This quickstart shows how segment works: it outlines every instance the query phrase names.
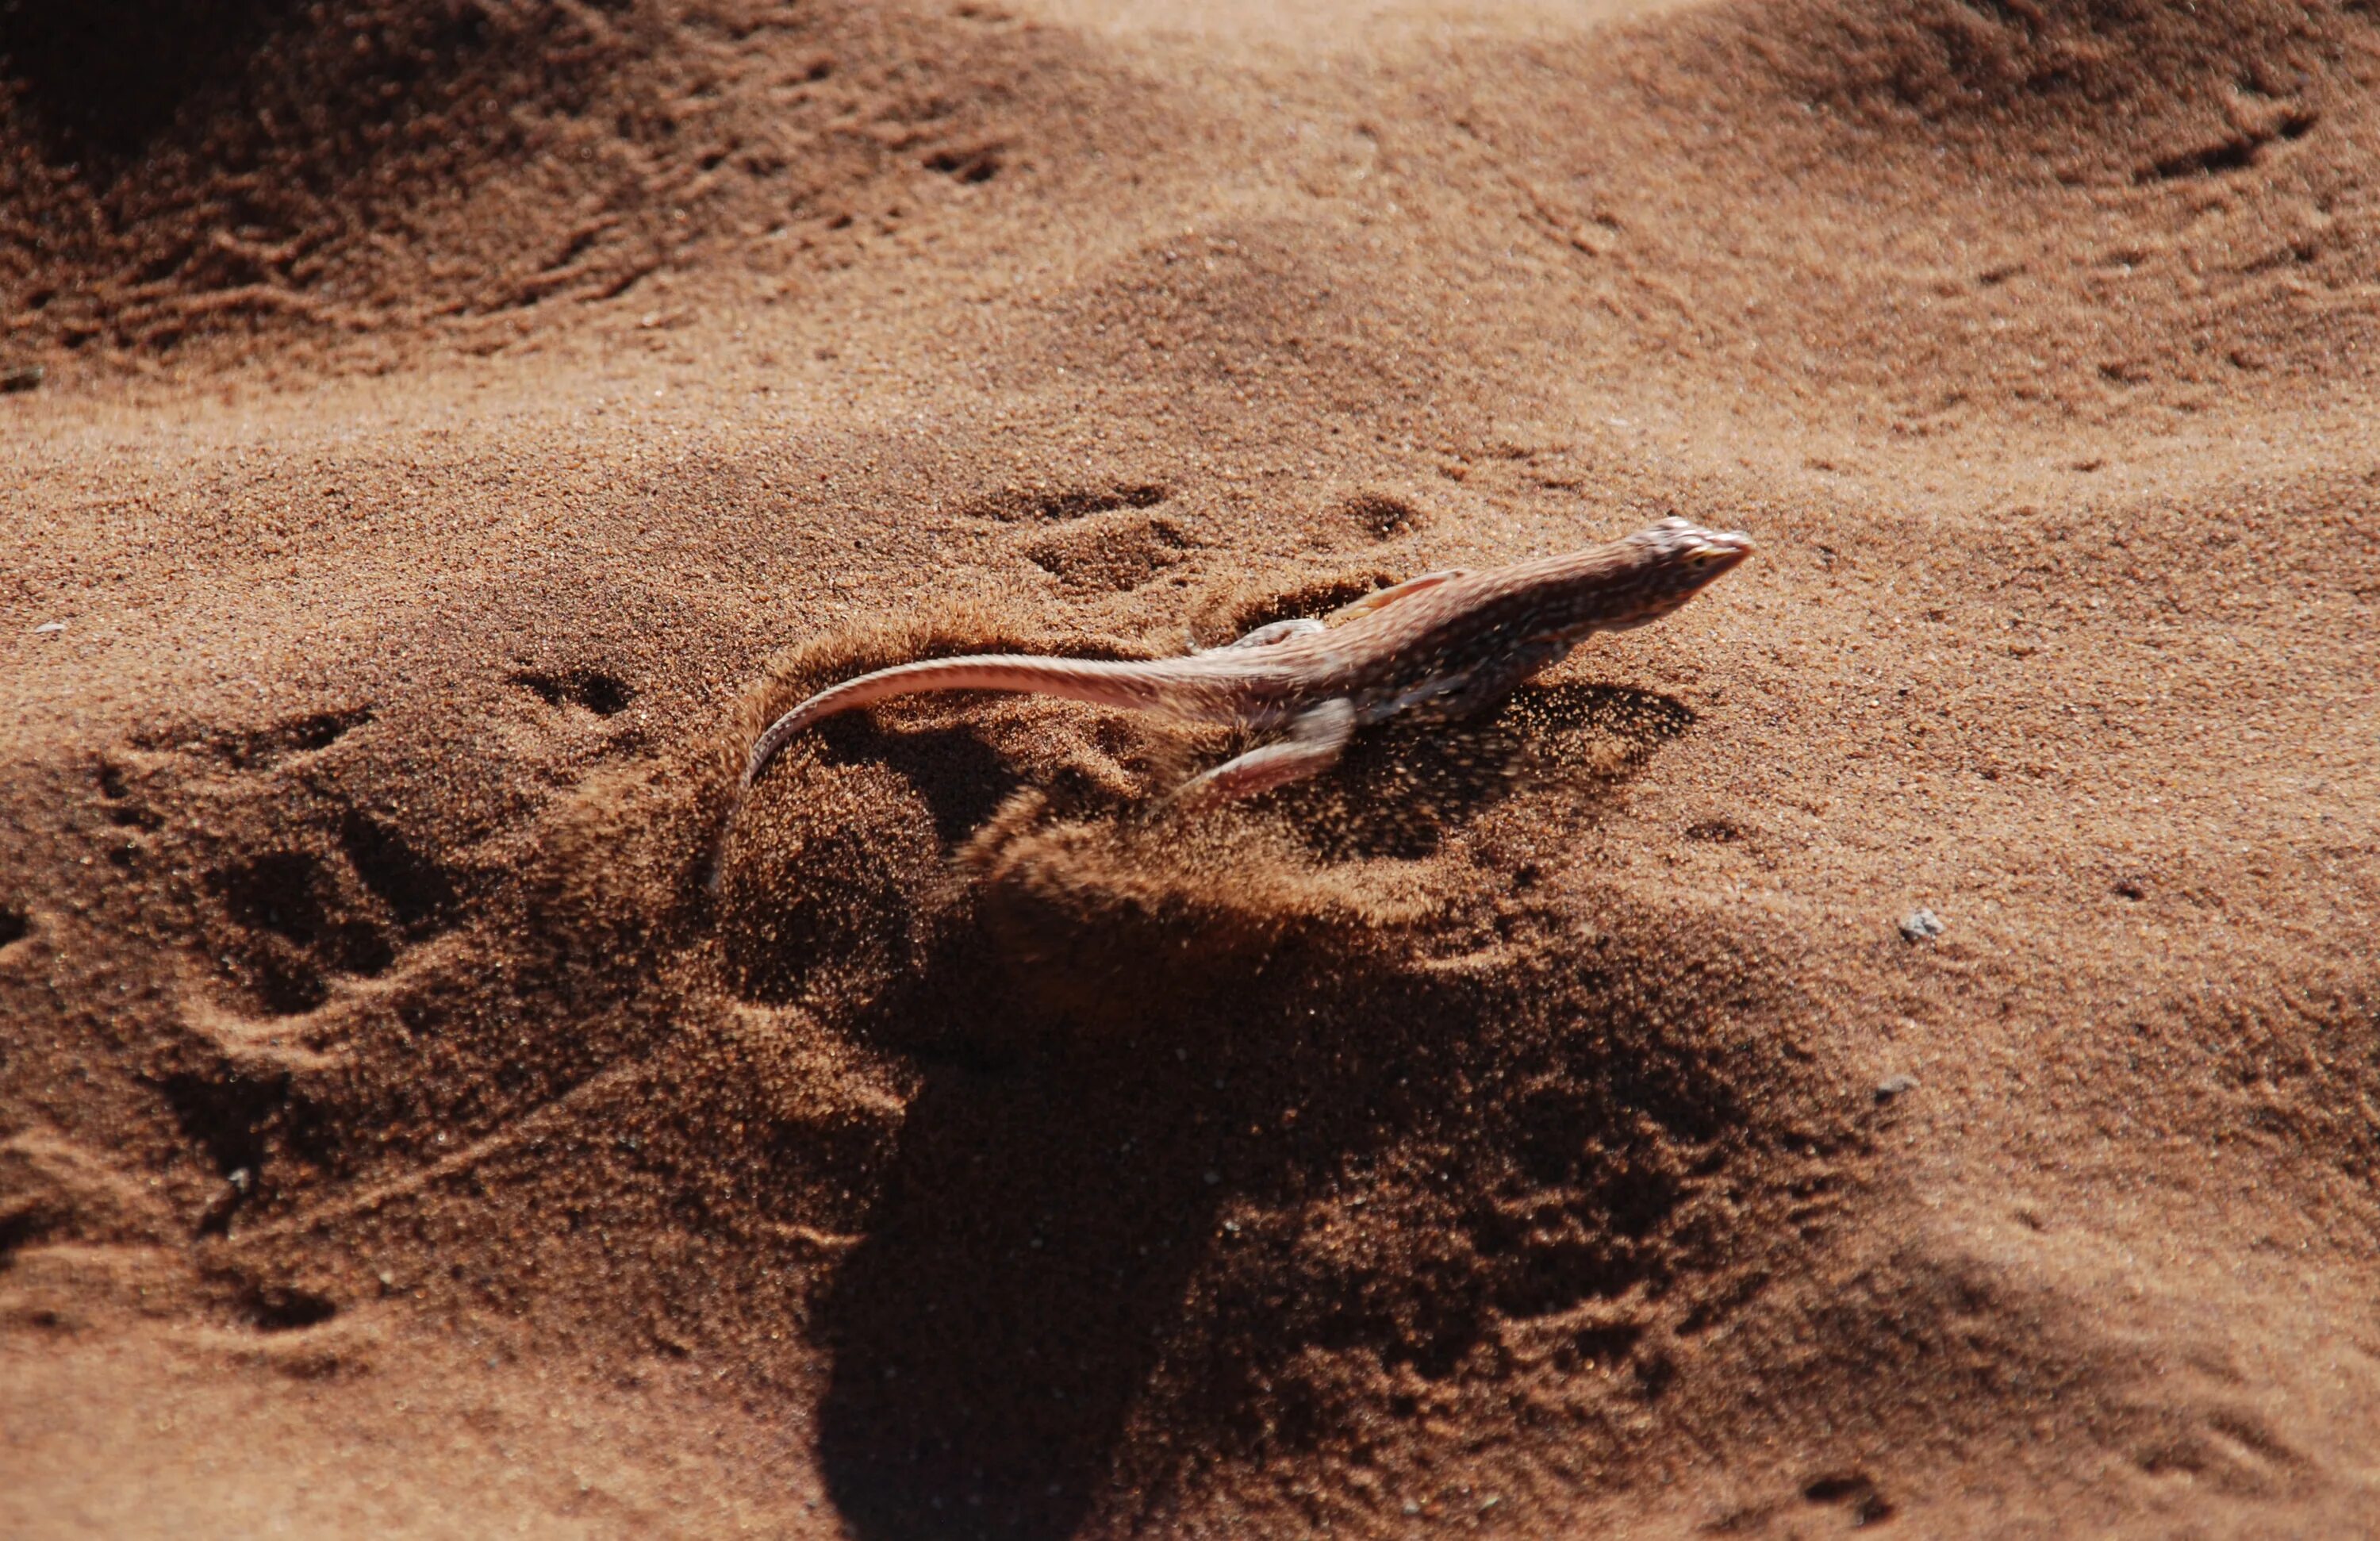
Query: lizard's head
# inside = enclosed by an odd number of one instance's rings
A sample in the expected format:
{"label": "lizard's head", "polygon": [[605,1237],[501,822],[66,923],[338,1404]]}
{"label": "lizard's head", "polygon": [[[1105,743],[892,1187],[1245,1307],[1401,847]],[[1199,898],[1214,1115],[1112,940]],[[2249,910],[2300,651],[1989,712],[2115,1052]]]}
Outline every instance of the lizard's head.
{"label": "lizard's head", "polygon": [[1742,531],[1711,531],[1674,516],[1625,539],[1622,545],[1630,548],[1636,572],[1630,597],[1641,612],[1623,625],[1633,626],[1661,618],[1682,606],[1709,584],[1737,565],[1755,549],[1752,537]]}

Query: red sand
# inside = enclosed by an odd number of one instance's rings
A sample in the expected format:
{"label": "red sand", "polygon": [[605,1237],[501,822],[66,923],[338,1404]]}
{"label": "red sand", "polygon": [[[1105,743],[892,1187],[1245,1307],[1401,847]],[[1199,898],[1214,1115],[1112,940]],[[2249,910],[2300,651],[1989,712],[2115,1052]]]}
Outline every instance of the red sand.
{"label": "red sand", "polygon": [[[2380,1529],[2380,978],[2372,964],[2380,852],[2380,19],[2368,5],[1735,3],[1612,18],[1527,6],[890,8],[697,0],[128,5],[107,47],[80,4],[22,0],[0,30],[0,367],[45,372],[1,400],[0,1534],[1211,1535],[2357,1535]],[[758,722],[808,686],[871,661],[990,643],[1160,653],[1420,571],[1585,544],[1671,513],[1754,531],[1762,555],[1670,622],[1590,647],[1488,724],[1377,733],[1328,781],[1185,825],[1152,817],[1153,794],[1223,745],[1062,703],[933,698],[833,722],[764,783],[714,903],[698,875],[735,759]]]}

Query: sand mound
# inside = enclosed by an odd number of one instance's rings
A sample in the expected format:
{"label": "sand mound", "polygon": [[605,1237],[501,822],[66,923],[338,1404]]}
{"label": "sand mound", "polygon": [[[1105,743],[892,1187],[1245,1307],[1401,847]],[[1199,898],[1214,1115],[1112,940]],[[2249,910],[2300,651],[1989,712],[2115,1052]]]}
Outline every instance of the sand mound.
{"label": "sand mound", "polygon": [[543,311],[620,297],[658,270],[747,264],[771,280],[833,259],[819,252],[875,183],[929,175],[983,183],[1028,148],[1002,143],[1002,110],[1026,77],[1064,67],[1015,29],[959,18],[737,1],[516,4],[502,0],[387,0],[306,7],[271,0],[203,6],[33,4],[16,8],[0,66],[0,195],[10,213],[0,237],[0,311],[20,351],[112,349],[152,358],[208,335],[269,336],[285,358],[294,334],[315,344],[381,333],[382,361],[429,325],[448,326],[466,346],[496,346],[544,324]]}
{"label": "sand mound", "polygon": [[[2371,350],[2380,26],[2360,6],[1711,6],[1599,27],[1500,11],[1402,30],[1363,12],[1330,41],[1092,18],[729,4],[118,6],[129,45],[94,50],[88,9],[24,0],[0,67],[0,315],[59,385],[9,397],[0,916],[0,1375],[32,1428],[0,1530],[453,1529],[485,1512],[539,1530],[1035,1537],[1302,1531],[1785,1535],[1893,1523],[1927,1534],[2348,1532],[2366,1510],[2380,1379],[2351,1346],[2380,1270],[2369,1056],[2380,874],[2370,613],[2380,582]],[[938,696],[833,718],[789,749],[719,844],[733,778],[760,725],[820,685],[889,661],[983,649],[1148,657],[1334,606],[1395,577],[1576,544],[1672,513],[1755,530],[1760,558],[1673,619],[1598,644],[1480,722],[1368,732],[1326,780],[1192,818],[1160,796],[1232,744],[1068,703]]]}
{"label": "sand mound", "polygon": [[[2371,18],[2355,7],[1942,5],[1713,8],[1656,24],[1617,69],[1604,42],[1533,56],[1512,94],[1481,99],[1471,122],[1529,199],[1535,222],[1592,265],[1627,277],[1605,290],[1665,346],[1745,371],[1774,399],[1909,436],[1941,436],[1989,418],[2042,429],[2139,417],[2170,430],[2244,390],[2319,400],[2327,380],[2367,368],[2374,343],[2367,287],[2380,232],[2362,171],[2375,137],[2371,91],[2380,67]],[[1698,135],[1674,182],[1631,176],[1630,164],[1669,158],[1679,118]],[[1614,91],[1652,97],[1668,110],[1654,118],[1603,112]],[[1574,82],[1628,82],[1576,93]]]}

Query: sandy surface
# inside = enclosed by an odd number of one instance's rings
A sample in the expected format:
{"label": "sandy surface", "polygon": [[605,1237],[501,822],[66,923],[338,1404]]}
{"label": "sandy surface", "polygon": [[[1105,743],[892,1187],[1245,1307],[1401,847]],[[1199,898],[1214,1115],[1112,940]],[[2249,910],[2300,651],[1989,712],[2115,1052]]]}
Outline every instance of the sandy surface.
{"label": "sandy surface", "polygon": [[[891,1538],[1247,1535],[2356,1535],[2380,1511],[2380,18],[2362,4],[1255,5],[450,0],[145,6],[103,48],[83,5],[22,0],[0,26],[0,1533],[15,1535],[760,1534]],[[1485,724],[1377,732],[1327,781],[1200,819],[1149,810],[1224,741],[1065,703],[937,698],[836,721],[763,784],[713,898],[698,876],[736,756],[767,714],[863,663],[995,642],[1126,655],[1173,651],[1424,570],[1576,547],[1674,513],[1756,534],[1762,554],[1670,622],[1593,645]]]}

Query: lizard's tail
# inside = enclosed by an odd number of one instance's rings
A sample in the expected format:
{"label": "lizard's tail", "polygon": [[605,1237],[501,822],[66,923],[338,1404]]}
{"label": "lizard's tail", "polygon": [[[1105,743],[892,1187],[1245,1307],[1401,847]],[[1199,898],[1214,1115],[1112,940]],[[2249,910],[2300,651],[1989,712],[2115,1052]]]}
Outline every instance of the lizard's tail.
{"label": "lizard's tail", "polygon": [[721,856],[729,833],[754,784],[795,734],[820,720],[884,699],[905,695],[956,690],[980,690],[1048,695],[1130,710],[1162,709],[1172,705],[1179,688],[1151,677],[1148,662],[1136,661],[1064,660],[1022,655],[978,655],[901,664],[863,674],[815,694],[777,718],[753,744],[727,815],[710,856],[704,887],[716,893],[721,876]]}
{"label": "lizard's tail", "polygon": [[779,717],[754,744],[739,785],[739,797],[748,791],[794,735],[820,720],[892,697],[944,691],[977,690],[1042,694],[1130,710],[1161,709],[1174,692],[1149,676],[1149,664],[1139,661],[1058,660],[1020,655],[980,655],[972,657],[924,661],[875,671],[819,692]]}

